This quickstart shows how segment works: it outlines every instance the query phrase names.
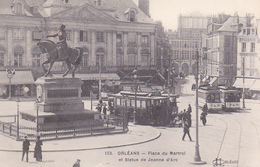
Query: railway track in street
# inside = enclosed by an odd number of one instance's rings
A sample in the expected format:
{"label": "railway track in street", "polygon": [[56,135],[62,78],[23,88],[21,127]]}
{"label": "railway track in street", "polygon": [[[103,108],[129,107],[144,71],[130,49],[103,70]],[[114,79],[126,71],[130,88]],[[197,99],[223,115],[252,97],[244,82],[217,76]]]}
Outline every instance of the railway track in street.
{"label": "railway track in street", "polygon": [[250,167],[259,166],[260,163],[257,157],[259,157],[260,153],[260,148],[259,131],[257,126],[255,123],[257,120],[244,115],[247,113],[227,112],[225,114],[215,115],[211,117],[216,118],[223,122],[225,126],[225,128],[222,134],[222,137],[216,157],[217,157],[213,162],[213,164],[229,166],[233,166],[240,167],[248,166]]}

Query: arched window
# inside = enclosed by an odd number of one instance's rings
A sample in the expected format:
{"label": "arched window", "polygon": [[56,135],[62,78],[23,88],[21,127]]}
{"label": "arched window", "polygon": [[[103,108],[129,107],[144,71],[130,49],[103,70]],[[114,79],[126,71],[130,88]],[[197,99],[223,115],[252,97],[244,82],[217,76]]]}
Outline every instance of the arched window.
{"label": "arched window", "polygon": [[135,20],[135,12],[134,11],[130,11],[129,18],[130,22],[134,22]]}
{"label": "arched window", "polygon": [[17,6],[16,11],[17,14],[22,14],[22,4],[21,3],[17,3],[16,6]]}
{"label": "arched window", "polygon": [[104,60],[105,52],[103,48],[99,48],[98,50],[97,48],[96,55],[96,66],[99,67],[99,62],[100,60],[101,66],[104,66]]}
{"label": "arched window", "polygon": [[4,66],[4,57],[5,51],[4,47],[0,45],[0,66]]}
{"label": "arched window", "polygon": [[35,67],[40,67],[40,56],[42,52],[41,51],[39,47],[37,46],[35,46],[32,50],[32,66]]}
{"label": "arched window", "polygon": [[89,58],[89,52],[87,48],[85,46],[83,49],[83,56],[82,65],[83,67],[87,67],[88,66]]}
{"label": "arched window", "polygon": [[22,64],[23,60],[24,50],[21,46],[16,46],[14,50],[14,66],[16,67],[20,67],[24,64]]}
{"label": "arched window", "polygon": [[150,54],[148,50],[147,49],[143,49],[141,52],[142,60],[141,64],[142,62],[142,66],[148,66],[149,65],[148,61],[149,63],[149,56]]}
{"label": "arched window", "polygon": [[128,65],[131,66],[135,66],[136,58],[136,52],[134,48],[132,48],[128,49],[128,53],[127,51],[128,57]]}
{"label": "arched window", "polygon": [[122,50],[121,49],[117,49],[116,52],[116,66],[122,66]]}

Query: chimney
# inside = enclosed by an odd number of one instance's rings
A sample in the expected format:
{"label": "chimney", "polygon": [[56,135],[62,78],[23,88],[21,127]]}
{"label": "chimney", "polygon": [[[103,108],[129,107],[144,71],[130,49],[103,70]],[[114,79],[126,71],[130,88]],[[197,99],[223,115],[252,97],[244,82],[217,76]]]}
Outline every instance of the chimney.
{"label": "chimney", "polygon": [[139,0],[139,8],[149,17],[151,17],[149,11],[149,0]]}

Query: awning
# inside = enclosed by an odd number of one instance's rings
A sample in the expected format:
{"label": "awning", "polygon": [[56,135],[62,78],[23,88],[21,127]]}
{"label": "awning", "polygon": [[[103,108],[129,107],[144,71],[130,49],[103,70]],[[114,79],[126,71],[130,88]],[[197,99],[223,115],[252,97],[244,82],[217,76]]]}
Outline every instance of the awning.
{"label": "awning", "polygon": [[[78,77],[82,79],[83,80],[99,80],[99,78],[100,74],[98,73],[94,73],[90,74],[76,74],[76,77]],[[115,73],[101,73],[101,80],[120,80],[120,77]]]}
{"label": "awning", "polygon": [[[255,79],[253,78],[245,78],[244,87],[245,88],[251,88],[255,81]],[[239,88],[243,88],[243,78],[237,78],[234,84],[232,85],[235,87]]]}
{"label": "awning", "polygon": [[256,79],[251,88],[249,89],[251,90],[260,91],[260,79]]}
{"label": "awning", "polygon": [[[26,84],[34,84],[34,81],[33,76],[31,71],[15,71],[15,76],[14,74],[12,78],[11,79],[11,85]],[[0,71],[0,84],[3,85],[9,85],[9,78],[7,76],[7,72],[5,71]]]}

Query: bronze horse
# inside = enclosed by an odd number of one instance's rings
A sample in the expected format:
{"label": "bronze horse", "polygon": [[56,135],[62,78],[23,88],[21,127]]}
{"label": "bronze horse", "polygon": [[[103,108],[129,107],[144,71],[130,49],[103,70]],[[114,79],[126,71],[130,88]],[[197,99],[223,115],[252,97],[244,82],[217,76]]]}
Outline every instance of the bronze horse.
{"label": "bronze horse", "polygon": [[[58,54],[58,51],[57,44],[50,40],[42,40],[37,43],[37,44],[43,54],[46,54],[47,58],[47,60],[46,61],[42,63],[43,71],[44,69],[45,75],[43,76],[47,77],[48,75],[52,76],[52,74],[50,74],[50,71],[55,61],[65,61],[68,67],[67,71],[63,74],[63,77],[65,77],[71,69],[71,64],[75,65],[74,66],[74,68],[72,72],[72,77],[76,76],[75,75],[75,72],[80,63],[81,63],[83,51],[81,47],[80,49],[79,47],[75,49],[74,48],[70,48],[68,47],[66,51],[68,55],[68,57],[60,58]],[[44,65],[50,63],[49,69],[47,71],[44,66]]]}

